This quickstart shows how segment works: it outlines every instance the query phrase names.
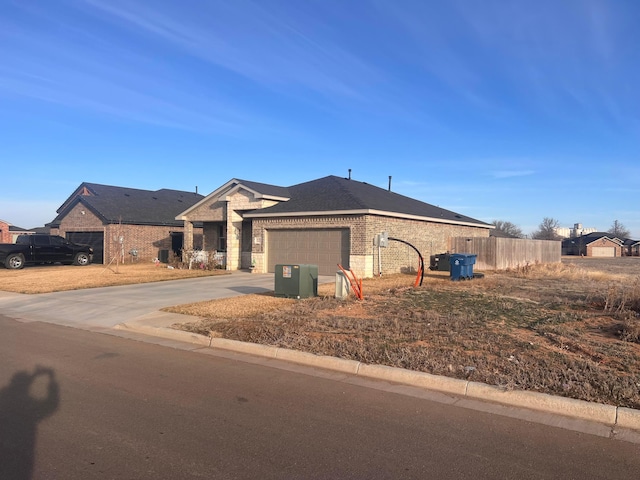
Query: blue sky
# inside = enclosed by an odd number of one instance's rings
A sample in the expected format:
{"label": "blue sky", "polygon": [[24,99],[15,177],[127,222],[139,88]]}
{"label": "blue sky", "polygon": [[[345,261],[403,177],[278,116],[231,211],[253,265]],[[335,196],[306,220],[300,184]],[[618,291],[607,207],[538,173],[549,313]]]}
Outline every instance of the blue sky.
{"label": "blue sky", "polygon": [[386,188],[391,174],[393,191],[488,222],[497,219],[513,222],[529,234],[546,216],[558,219],[563,227],[578,223],[606,231],[617,218],[640,240],[640,29],[640,2],[629,0],[452,1],[410,0],[227,1],[209,0],[152,1],[96,0],[0,0],[0,159],[3,181],[0,190],[0,218],[28,229],[52,220],[57,209],[82,181],[145,189],[171,188],[209,193],[233,177],[286,186],[329,175],[347,176]]}

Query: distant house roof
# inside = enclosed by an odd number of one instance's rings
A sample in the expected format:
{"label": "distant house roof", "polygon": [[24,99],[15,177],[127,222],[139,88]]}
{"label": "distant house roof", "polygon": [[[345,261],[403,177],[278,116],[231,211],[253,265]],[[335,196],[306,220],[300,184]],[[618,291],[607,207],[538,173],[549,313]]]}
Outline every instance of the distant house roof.
{"label": "distant house roof", "polygon": [[288,200],[266,208],[249,212],[244,216],[252,218],[278,217],[296,215],[364,214],[377,214],[455,224],[494,228],[490,224],[429,204],[366,183],[334,176],[329,176],[299,184],[280,190],[281,194],[287,193]]}
{"label": "distant house roof", "polygon": [[593,232],[576,238],[583,238],[586,244],[590,243],[594,241],[602,238],[606,238],[615,242],[615,243],[622,244],[623,240],[607,232]]}
{"label": "distant house roof", "polygon": [[37,229],[31,228],[33,229],[28,229],[17,226],[5,221],[0,219],[0,224],[2,224],[7,225],[8,229],[8,231],[16,233],[23,232],[27,233],[31,233],[35,231]]}
{"label": "distant house roof", "polygon": [[609,240],[619,245],[623,245],[624,241],[618,238],[607,232],[593,232],[588,234],[587,234],[576,237],[567,238],[562,241],[562,246],[567,246],[578,243],[585,246],[594,242],[602,239]]}
{"label": "distant house roof", "polygon": [[203,196],[193,192],[164,189],[153,191],[113,186],[90,183],[82,183],[57,211],[58,215],[49,225],[58,225],[71,208],[80,203],[106,223],[115,223],[149,225],[170,225],[183,226],[182,222],[175,220],[175,216],[203,198]]}

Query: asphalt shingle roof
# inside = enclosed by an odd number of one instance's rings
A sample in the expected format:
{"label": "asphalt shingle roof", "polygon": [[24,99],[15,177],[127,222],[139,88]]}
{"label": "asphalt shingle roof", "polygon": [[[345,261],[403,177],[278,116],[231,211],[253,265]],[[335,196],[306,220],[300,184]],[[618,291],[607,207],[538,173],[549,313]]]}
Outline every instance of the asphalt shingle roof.
{"label": "asphalt shingle roof", "polygon": [[239,183],[243,185],[252,190],[259,192],[264,195],[271,196],[289,198],[290,194],[289,189],[286,187],[277,186],[268,184],[244,180],[236,179]]}
{"label": "asphalt shingle roof", "polygon": [[[59,223],[70,208],[78,202],[84,205],[107,223],[118,223],[148,225],[171,225],[182,226],[184,222],[175,220],[176,216],[205,197],[193,192],[164,189],[153,191],[88,183],[83,183],[65,203],[57,211],[58,215],[52,224]],[[79,194],[85,187],[90,195],[83,195]]]}
{"label": "asphalt shingle roof", "polygon": [[319,179],[295,185],[287,188],[289,200],[254,212],[248,216],[274,215],[291,213],[316,212],[364,211],[373,210],[429,218],[457,223],[469,223],[490,226],[484,222],[426,203],[366,183],[334,176],[328,176]]}

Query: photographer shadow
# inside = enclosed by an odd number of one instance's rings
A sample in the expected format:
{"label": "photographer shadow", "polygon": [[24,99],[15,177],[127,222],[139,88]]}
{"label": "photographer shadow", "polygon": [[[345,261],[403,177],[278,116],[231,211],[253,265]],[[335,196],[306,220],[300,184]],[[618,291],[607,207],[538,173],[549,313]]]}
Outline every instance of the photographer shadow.
{"label": "photographer shadow", "polygon": [[19,480],[31,478],[34,464],[37,429],[38,423],[50,416],[59,408],[59,388],[53,369],[38,367],[33,372],[21,371],[14,374],[9,384],[0,390],[0,479],[14,479]]}

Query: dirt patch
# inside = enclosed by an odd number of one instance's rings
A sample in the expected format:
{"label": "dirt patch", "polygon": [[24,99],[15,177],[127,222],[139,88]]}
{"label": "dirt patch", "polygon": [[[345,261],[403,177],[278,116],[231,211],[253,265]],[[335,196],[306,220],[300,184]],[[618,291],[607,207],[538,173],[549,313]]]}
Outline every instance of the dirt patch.
{"label": "dirt patch", "polygon": [[262,295],[252,295],[218,301],[175,307],[168,310],[208,318],[180,327],[187,330],[220,337],[293,349],[478,381],[513,389],[524,389],[640,409],[640,344],[637,339],[640,328],[640,259],[627,258],[625,263],[610,263],[606,260],[579,262],[569,261],[553,266],[530,266],[510,272],[488,273],[483,280],[451,282],[445,273],[429,272],[422,287],[412,289],[413,275],[399,275],[366,280],[364,284],[365,301],[333,299],[333,285],[321,286],[319,297],[296,301]]}

